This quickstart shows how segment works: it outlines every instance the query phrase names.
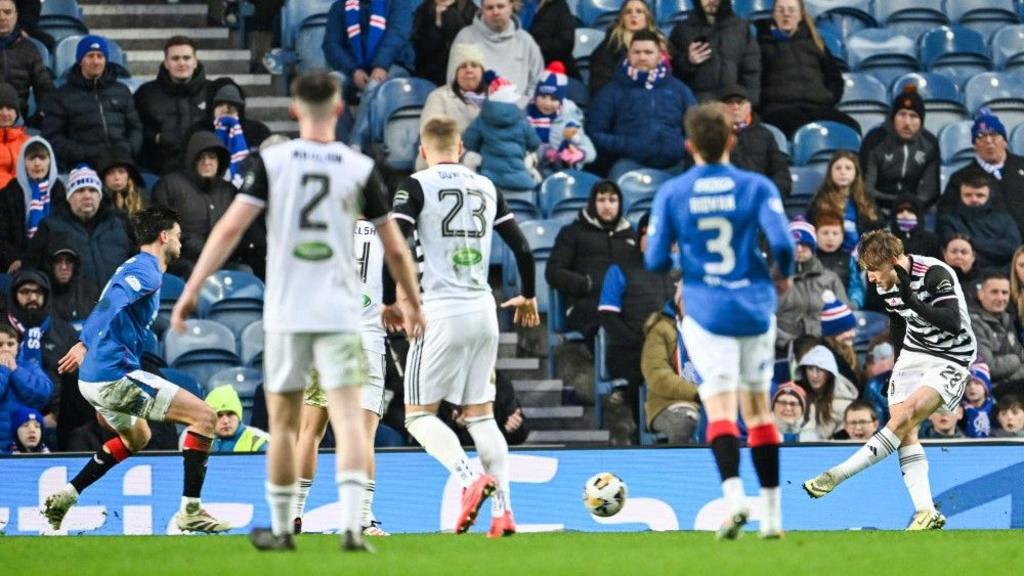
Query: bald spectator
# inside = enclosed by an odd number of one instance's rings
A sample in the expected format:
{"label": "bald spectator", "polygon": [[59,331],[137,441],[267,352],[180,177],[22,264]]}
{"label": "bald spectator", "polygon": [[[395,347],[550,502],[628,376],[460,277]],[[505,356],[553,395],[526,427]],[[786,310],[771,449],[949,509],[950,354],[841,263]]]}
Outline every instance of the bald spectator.
{"label": "bald spectator", "polygon": [[[34,93],[37,104],[45,100],[53,89],[53,79],[37,48],[24,33],[24,29],[19,20],[19,7],[11,0],[0,0],[0,81],[8,83],[16,89],[18,97],[18,108],[22,116],[28,120],[29,114],[29,100],[30,90]],[[35,15],[38,19],[38,8]]]}

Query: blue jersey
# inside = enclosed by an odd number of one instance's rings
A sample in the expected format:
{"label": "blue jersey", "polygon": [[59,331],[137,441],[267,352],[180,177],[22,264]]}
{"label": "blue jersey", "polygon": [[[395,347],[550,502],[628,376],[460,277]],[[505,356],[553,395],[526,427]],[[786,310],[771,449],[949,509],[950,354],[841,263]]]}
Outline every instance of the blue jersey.
{"label": "blue jersey", "polygon": [[644,259],[649,270],[666,270],[670,267],[672,244],[677,243],[681,253],[686,311],[700,326],[712,333],[725,336],[751,336],[768,332],[778,300],[768,266],[759,249],[759,233],[764,232],[780,271],[788,277],[793,273],[795,248],[790,237],[781,199],[775,185],[763,176],[737,169],[726,163],[696,167],[662,185],[655,198],[650,220],[648,246]]}
{"label": "blue jersey", "polygon": [[144,346],[144,336],[159,312],[160,290],[163,278],[157,258],[149,253],[141,252],[122,264],[107,283],[95,308],[86,321],[80,338],[87,348],[87,353],[79,371],[79,379],[88,382],[103,382],[119,380],[127,373],[141,368],[141,362]]}

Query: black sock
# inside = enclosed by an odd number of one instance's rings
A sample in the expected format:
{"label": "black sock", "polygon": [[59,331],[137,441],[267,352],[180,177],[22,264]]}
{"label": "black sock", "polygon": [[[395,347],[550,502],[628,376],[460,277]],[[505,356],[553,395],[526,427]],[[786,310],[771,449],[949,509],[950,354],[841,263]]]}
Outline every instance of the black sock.
{"label": "black sock", "polygon": [[80,494],[88,487],[102,477],[113,467],[118,463],[114,456],[101,447],[88,462],[86,465],[70,483],[77,491]]}
{"label": "black sock", "polygon": [[766,488],[775,488],[779,486],[779,444],[769,444],[750,448],[754,466],[758,475],[761,487]]}
{"label": "black sock", "polygon": [[739,441],[736,436],[728,435],[720,435],[713,439],[711,443],[711,448],[723,481],[731,478],[738,477],[739,459]]}
{"label": "black sock", "polygon": [[183,496],[191,498],[199,498],[205,478],[209,453],[203,451],[187,449],[183,451],[184,467],[184,481]]}

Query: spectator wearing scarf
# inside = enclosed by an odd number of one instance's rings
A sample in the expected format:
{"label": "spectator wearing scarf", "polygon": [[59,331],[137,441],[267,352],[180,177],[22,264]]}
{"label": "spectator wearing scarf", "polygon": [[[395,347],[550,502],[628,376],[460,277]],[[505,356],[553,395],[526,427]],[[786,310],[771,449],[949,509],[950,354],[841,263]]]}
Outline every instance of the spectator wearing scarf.
{"label": "spectator wearing scarf", "polygon": [[[223,77],[212,81],[208,84],[206,106],[206,118],[192,125],[185,134],[182,145],[186,148],[196,132],[205,131],[214,132],[228,151],[230,160],[224,178],[238,187],[244,175],[245,160],[252,154],[258,151],[261,144],[271,133],[269,128],[260,121],[248,119],[246,112],[246,93],[232,78]],[[182,163],[187,166],[187,149],[182,158]]]}
{"label": "spectator wearing scarf", "polygon": [[323,48],[328,65],[345,76],[344,86],[346,99],[351,101],[360,92],[367,88],[371,90],[377,85],[390,77],[407,76],[413,68],[414,53],[411,41],[414,8],[410,0],[346,0],[333,3],[328,13]]}
{"label": "spectator wearing scarf", "polygon": [[20,265],[20,260],[41,222],[52,213],[56,205],[66,204],[65,186],[59,181],[52,149],[44,138],[37,136],[26,141],[19,151],[14,178],[9,181],[6,186],[0,189],[0,272],[14,272]]}
{"label": "spectator wearing scarf", "polygon": [[527,107],[527,118],[542,143],[538,152],[540,173],[545,176],[555,171],[565,168],[579,168],[596,158],[596,151],[592,143],[583,131],[583,114],[573,102],[565,97],[568,81],[563,64],[557,61],[551,63],[542,75],[535,89],[534,98]]}

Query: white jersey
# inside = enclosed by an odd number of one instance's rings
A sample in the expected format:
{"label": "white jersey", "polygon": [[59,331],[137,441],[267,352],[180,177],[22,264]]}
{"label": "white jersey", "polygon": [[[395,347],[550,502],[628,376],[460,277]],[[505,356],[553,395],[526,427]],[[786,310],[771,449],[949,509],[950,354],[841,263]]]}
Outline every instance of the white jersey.
{"label": "white jersey", "polygon": [[389,211],[372,160],[337,142],[325,143],[298,139],[269,148],[257,157],[237,196],[240,200],[266,209],[266,225],[268,234],[267,276],[264,311],[264,328],[269,333],[356,333],[360,331],[360,286],[354,259],[355,220],[360,214],[373,223],[384,222]]}
{"label": "white jersey", "polygon": [[382,271],[384,263],[384,250],[374,224],[366,220],[358,220],[356,224],[354,254],[362,291],[361,303],[362,309],[362,334],[365,349],[380,354],[386,354],[385,343],[386,334],[381,318],[383,292]]}
{"label": "white jersey", "polygon": [[394,217],[412,223],[416,228],[423,260],[421,282],[424,304],[428,309],[428,316],[439,318],[494,308],[495,302],[487,280],[493,227],[514,217],[503,198],[490,180],[458,164],[440,164],[411,175],[396,193],[394,200]]}

